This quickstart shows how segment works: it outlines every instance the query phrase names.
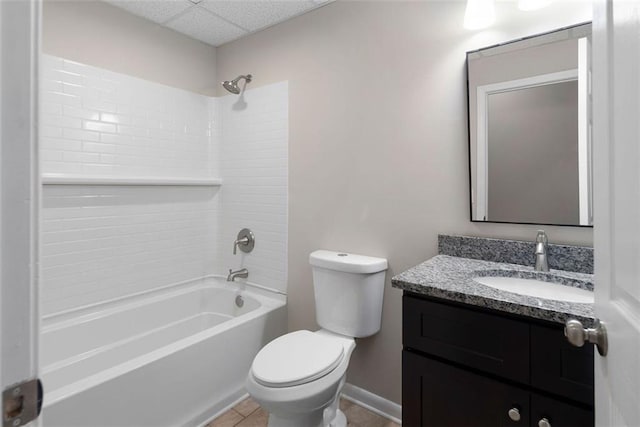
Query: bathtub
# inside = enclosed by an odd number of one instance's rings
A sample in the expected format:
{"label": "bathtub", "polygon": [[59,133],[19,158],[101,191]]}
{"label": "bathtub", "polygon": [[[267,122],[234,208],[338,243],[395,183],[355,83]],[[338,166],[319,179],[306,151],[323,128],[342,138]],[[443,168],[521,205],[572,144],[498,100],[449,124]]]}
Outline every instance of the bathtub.
{"label": "bathtub", "polygon": [[[43,420],[44,427],[99,426],[200,426],[245,395],[244,382],[253,358],[266,343],[286,331],[285,297],[250,285],[230,284],[220,277],[206,279],[48,317],[43,320],[40,347],[41,376],[45,390]],[[242,308],[236,305],[237,295],[242,297]]]}

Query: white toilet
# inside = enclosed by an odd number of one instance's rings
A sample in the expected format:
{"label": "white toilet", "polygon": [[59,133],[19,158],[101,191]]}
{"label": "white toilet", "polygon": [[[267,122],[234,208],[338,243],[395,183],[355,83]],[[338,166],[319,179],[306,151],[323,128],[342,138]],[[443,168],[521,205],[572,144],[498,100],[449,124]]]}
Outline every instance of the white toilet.
{"label": "white toilet", "polygon": [[261,349],[254,359],[246,384],[249,394],[270,413],[269,427],[346,427],[346,417],[338,408],[340,392],[345,381],[346,372],[351,354],[355,346],[354,338],[371,336],[380,330],[385,274],[388,265],[386,259],[321,250],[310,253],[309,261],[312,266],[317,323],[323,328],[315,332],[304,330],[289,333],[274,340]]}

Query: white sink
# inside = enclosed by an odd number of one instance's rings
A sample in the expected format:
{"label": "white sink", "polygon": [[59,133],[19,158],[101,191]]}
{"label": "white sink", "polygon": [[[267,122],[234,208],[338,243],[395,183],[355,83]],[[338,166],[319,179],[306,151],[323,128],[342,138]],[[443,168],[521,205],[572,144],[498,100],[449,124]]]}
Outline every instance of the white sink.
{"label": "white sink", "polygon": [[578,303],[586,303],[593,304],[594,300],[594,295],[592,291],[570,286],[538,280],[513,277],[504,277],[488,276],[486,277],[475,277],[473,280],[484,285],[497,289],[505,291],[538,298]]}

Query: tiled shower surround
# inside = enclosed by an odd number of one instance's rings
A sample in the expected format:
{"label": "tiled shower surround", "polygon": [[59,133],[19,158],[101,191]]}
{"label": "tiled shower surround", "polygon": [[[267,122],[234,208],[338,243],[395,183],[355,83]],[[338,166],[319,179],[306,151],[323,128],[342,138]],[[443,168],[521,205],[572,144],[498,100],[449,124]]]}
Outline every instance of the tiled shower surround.
{"label": "tiled shower surround", "polygon": [[[243,96],[208,97],[44,54],[42,60],[40,131],[41,169],[44,176],[136,178],[220,178],[222,186],[138,186],[43,185],[42,281],[41,296],[43,314],[47,315],[215,274],[225,274],[229,268],[248,267],[251,282],[282,292],[286,291],[288,111],[288,90],[286,82],[247,91]],[[256,249],[250,254],[230,254],[236,233],[243,227],[250,227],[257,236]]]}

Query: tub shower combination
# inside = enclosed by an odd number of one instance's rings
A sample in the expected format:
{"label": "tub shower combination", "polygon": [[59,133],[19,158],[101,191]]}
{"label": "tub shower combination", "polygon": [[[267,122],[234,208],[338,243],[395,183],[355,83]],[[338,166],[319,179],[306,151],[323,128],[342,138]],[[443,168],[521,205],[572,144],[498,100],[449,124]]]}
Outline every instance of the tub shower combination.
{"label": "tub shower combination", "polygon": [[210,277],[205,279],[139,295],[121,302],[115,301],[76,311],[50,316],[44,320],[41,342],[41,356],[46,393],[43,416],[44,426],[159,426],[200,425],[245,395],[244,383],[254,357],[265,344],[282,333],[285,327],[285,301],[283,296],[249,285],[227,282],[224,278]]}
{"label": "tub shower combination", "polygon": [[[263,346],[286,331],[288,124],[288,83],[282,82],[247,90],[252,75],[242,75],[223,84],[233,95],[211,97],[43,53],[41,57],[40,111],[43,199],[40,309],[42,314],[39,362],[44,392],[42,423],[45,427],[201,426],[246,395],[245,383],[253,358]],[[261,240],[253,254],[254,234],[244,227],[249,224]],[[234,267],[230,277],[214,275]],[[242,94],[242,108],[238,108],[238,94]]]}

